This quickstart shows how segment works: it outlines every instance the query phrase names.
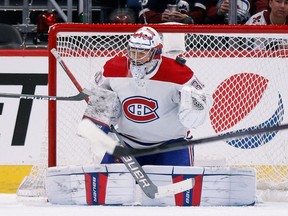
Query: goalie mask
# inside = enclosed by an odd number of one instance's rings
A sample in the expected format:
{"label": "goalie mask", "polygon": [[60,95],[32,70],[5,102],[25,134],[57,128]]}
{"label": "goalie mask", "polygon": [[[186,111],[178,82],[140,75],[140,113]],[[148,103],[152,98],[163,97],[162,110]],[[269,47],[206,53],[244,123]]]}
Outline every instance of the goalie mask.
{"label": "goalie mask", "polygon": [[133,77],[137,79],[143,79],[147,75],[152,75],[155,70],[155,73],[160,63],[163,44],[157,31],[150,27],[142,27],[133,34],[131,36],[128,43],[128,58],[130,65],[130,70]]}

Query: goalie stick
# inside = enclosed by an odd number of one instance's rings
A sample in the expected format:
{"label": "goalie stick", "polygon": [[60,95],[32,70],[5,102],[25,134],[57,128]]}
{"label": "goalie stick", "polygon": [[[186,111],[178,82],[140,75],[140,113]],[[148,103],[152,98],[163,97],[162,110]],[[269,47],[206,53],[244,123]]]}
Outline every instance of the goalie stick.
{"label": "goalie stick", "polygon": [[223,140],[228,140],[228,139],[252,135],[264,133],[283,130],[288,129],[288,124],[284,124],[282,125],[276,126],[251,130],[244,130],[236,132],[232,132],[220,135],[197,139],[189,141],[181,141],[166,145],[160,145],[158,146],[145,149],[134,149],[121,146],[115,146],[114,149],[110,149],[111,154],[118,157],[121,157],[129,155],[132,156],[143,156],[148,155],[176,150],[182,149],[187,147],[188,146],[198,144],[206,144],[206,143],[218,141]]}
{"label": "goalie stick", "polygon": [[55,48],[54,48],[50,50],[52,51],[51,52],[57,61],[68,76],[71,81],[72,81],[74,85],[80,93],[83,89],[74,76],[60,56]]}
{"label": "goalie stick", "polygon": [[[151,198],[157,198],[176,194],[193,188],[195,184],[195,182],[194,178],[190,178],[176,183],[164,186],[157,186],[155,185],[144,171],[140,165],[137,161],[134,156],[122,156],[124,157],[120,157],[122,161],[131,161],[136,168],[139,168],[139,172],[143,174],[143,176],[147,181],[149,184],[151,189],[150,190],[146,189],[143,187],[142,189],[147,196]],[[112,131],[117,137],[120,142],[120,145],[127,147],[125,143],[122,138],[112,124],[111,129]],[[135,179],[138,179],[138,175],[135,171],[133,167],[131,167],[129,163],[124,163],[129,171],[131,172],[129,173],[133,173]],[[136,180],[138,184],[139,184],[143,183],[141,181],[139,182]]]}
{"label": "goalie stick", "polygon": [[13,98],[27,99],[46,100],[54,100],[73,101],[77,101],[86,100],[87,103],[90,99],[88,98],[91,94],[91,93],[88,89],[83,89],[74,76],[60,56],[57,52],[55,48],[54,47],[51,51],[51,52],[57,61],[63,69],[79,92],[77,95],[71,96],[57,96],[37,95],[22,94],[6,93],[0,93],[0,97]]}
{"label": "goalie stick", "polygon": [[38,95],[23,94],[5,93],[0,93],[0,97],[11,98],[27,99],[36,100],[53,100],[72,101],[79,101],[86,100],[91,94],[91,92],[89,90],[85,89],[84,88],[81,92],[75,95],[71,96],[56,96]]}
{"label": "goalie stick", "polygon": [[[136,159],[132,156],[124,156],[120,158],[142,190],[148,197],[152,199],[157,198],[169,196],[186,191],[193,188],[195,183],[195,179],[191,178],[172,184],[164,186],[156,186],[148,176]],[[85,137],[92,143],[99,146],[99,143],[106,143],[105,150],[109,145],[113,150],[115,141],[110,137],[106,134],[93,123],[89,119],[85,119],[81,121],[79,126],[78,131],[83,137]],[[83,89],[67,66],[55,49],[52,49],[51,51],[57,61],[61,66],[64,71],[68,76],[80,93]],[[112,131],[118,138],[121,144],[122,145],[126,146],[125,144],[114,127],[111,127]],[[88,102],[88,100],[85,101]]]}
{"label": "goalie stick", "polygon": [[[186,191],[193,188],[195,183],[194,178],[190,178],[176,183],[162,186],[156,186],[149,177],[138,162],[135,157],[131,156],[124,156],[120,158],[123,163],[129,171],[144,193],[151,199],[169,196]],[[88,139],[92,143],[104,149],[112,149],[119,143],[113,139],[96,126],[92,121],[87,119],[83,119],[79,125],[78,132],[80,135]],[[126,145],[114,127],[111,127],[111,131],[116,135],[121,145],[126,146]]]}

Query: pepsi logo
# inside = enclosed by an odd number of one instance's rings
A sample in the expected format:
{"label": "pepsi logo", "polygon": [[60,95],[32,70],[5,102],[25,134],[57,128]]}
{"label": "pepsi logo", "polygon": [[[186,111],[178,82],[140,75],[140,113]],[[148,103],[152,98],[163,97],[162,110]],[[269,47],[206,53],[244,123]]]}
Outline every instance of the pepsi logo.
{"label": "pepsi logo", "polygon": [[[264,77],[257,74],[249,73],[240,73],[231,76],[220,83],[212,95],[214,102],[209,114],[211,124],[215,132],[220,134],[226,133],[234,127],[244,127],[233,131],[253,130],[259,128],[265,128],[280,125],[283,120],[284,112],[284,108],[282,98],[279,92],[267,94],[268,90],[269,80]],[[267,143],[274,138],[277,132],[269,132],[225,141],[230,145],[237,148],[248,149],[257,148]],[[252,112],[256,113],[253,118],[249,120],[249,116]],[[261,122],[256,124],[256,123],[260,118]],[[263,105],[262,101],[268,101]],[[272,100],[275,106],[271,105]]]}

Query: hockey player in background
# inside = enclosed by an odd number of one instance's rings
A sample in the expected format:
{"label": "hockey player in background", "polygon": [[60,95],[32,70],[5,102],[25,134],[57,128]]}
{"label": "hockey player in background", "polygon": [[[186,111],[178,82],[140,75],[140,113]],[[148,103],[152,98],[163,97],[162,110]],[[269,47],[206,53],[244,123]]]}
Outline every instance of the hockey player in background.
{"label": "hockey player in background", "polygon": [[[142,27],[133,34],[131,36],[128,43],[127,52],[127,56],[115,57],[107,61],[104,67],[104,71],[97,73],[95,77],[96,85],[94,94],[91,96],[83,118],[87,118],[91,120],[100,128],[107,133],[110,132],[110,126],[115,124],[118,132],[128,146],[132,148],[147,148],[159,145],[168,145],[173,142],[191,138],[190,130],[202,124],[208,115],[210,101],[204,91],[204,86],[196,77],[193,71],[186,65],[182,62],[168,57],[162,56],[162,49],[163,45],[159,33],[154,29],[150,27]],[[168,165],[189,166],[193,166],[193,147],[191,146],[184,149],[178,150],[146,156],[136,157],[140,165]],[[106,153],[101,163],[103,164],[120,162],[118,159]]]}

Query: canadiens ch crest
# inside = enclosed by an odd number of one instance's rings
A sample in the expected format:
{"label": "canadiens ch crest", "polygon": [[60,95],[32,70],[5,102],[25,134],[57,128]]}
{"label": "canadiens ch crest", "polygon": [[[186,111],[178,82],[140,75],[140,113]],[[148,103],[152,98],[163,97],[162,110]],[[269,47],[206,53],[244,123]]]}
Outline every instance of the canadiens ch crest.
{"label": "canadiens ch crest", "polygon": [[126,118],[134,122],[141,123],[147,123],[155,120],[159,118],[159,117],[156,112],[157,108],[158,110],[158,105],[157,101],[150,98],[147,98],[139,96],[133,96],[135,97],[130,97],[124,100],[122,104],[124,114]]}

